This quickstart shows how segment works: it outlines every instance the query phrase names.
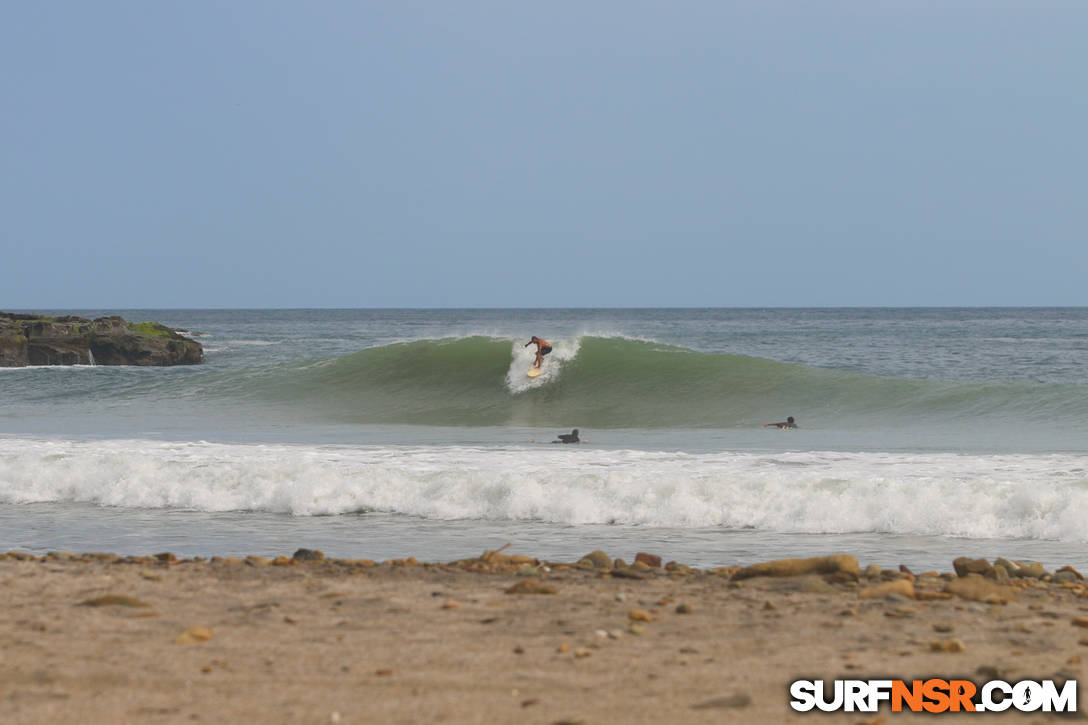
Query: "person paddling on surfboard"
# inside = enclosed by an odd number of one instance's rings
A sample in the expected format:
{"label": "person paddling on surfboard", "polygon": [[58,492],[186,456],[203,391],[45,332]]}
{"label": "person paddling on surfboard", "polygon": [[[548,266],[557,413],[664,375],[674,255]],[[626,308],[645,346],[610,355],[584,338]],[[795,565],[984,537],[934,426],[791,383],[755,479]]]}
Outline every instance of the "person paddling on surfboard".
{"label": "person paddling on surfboard", "polygon": [[551,345],[544,339],[533,336],[530,341],[523,346],[523,348],[535,343],[537,345],[536,358],[533,368],[540,368],[543,361],[543,357],[552,351]]}
{"label": "person paddling on surfboard", "polygon": [[790,429],[794,429],[798,427],[795,422],[793,416],[789,416],[785,422],[781,422],[764,424],[762,428],[774,427],[781,430]]}

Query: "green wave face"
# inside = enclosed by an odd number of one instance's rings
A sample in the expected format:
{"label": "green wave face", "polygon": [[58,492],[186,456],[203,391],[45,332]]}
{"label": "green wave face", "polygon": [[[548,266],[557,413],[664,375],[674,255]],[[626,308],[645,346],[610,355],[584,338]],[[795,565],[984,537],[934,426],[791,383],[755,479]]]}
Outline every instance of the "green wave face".
{"label": "green wave face", "polygon": [[413,341],[374,348],[300,368],[282,368],[263,377],[259,395],[336,422],[477,426],[504,425],[603,428],[722,428],[749,427],[795,414],[800,424],[818,419],[823,427],[842,423],[851,426],[941,423],[960,424],[980,418],[1046,420],[1058,416],[1079,426],[1088,423],[1088,396],[1083,387],[1013,383],[964,383],[884,378],[735,355],[711,354],[640,340],[588,336],[575,340],[554,342],[555,352],[546,359],[543,376],[531,381],[525,374],[533,356],[520,342],[484,337]]}

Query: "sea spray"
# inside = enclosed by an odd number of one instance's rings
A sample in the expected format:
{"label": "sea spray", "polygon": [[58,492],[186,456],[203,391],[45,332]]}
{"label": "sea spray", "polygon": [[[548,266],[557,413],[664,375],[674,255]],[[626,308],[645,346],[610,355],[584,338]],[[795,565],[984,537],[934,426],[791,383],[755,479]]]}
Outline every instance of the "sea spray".
{"label": "sea spray", "polygon": [[543,358],[540,375],[532,379],[527,374],[530,366],[535,363],[536,353],[535,347],[527,347],[515,342],[511,351],[511,361],[506,377],[506,387],[509,392],[516,394],[543,387],[558,380],[564,365],[577,357],[581,344],[581,338],[576,338],[569,340],[558,340],[552,343],[553,351]]}

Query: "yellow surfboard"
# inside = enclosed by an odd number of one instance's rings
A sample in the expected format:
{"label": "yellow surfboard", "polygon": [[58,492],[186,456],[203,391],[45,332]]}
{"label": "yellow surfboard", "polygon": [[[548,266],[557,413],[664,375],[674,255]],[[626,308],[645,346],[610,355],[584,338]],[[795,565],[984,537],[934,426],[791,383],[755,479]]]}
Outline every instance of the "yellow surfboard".
{"label": "yellow surfboard", "polygon": [[535,378],[541,374],[541,369],[536,367],[530,367],[527,372],[527,375],[531,378]]}

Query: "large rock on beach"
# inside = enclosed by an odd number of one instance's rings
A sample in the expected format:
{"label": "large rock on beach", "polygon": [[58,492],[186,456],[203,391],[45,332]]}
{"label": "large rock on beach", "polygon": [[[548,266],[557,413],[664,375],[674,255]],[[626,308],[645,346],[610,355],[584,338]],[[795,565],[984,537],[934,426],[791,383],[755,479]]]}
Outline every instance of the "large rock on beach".
{"label": "large rock on beach", "polygon": [[1032,562],[1021,566],[1012,573],[1015,577],[1040,579],[1049,574],[1044,568],[1040,562]]}
{"label": "large rock on beach", "polygon": [[162,366],[196,364],[203,361],[203,345],[155,321],[130,323],[117,316],[92,319],[75,316],[54,317],[0,312],[0,367],[11,367],[88,364],[113,365]]}
{"label": "large rock on beach", "polygon": [[0,314],[0,367],[21,367],[29,365],[29,349],[28,340],[21,326],[6,316]]}
{"label": "large rock on beach", "polygon": [[971,559],[968,557],[958,557],[953,562],[953,566],[958,577],[966,577],[970,574],[993,577],[994,573],[994,568],[985,558]]}
{"label": "large rock on beach", "polygon": [[733,575],[732,580],[741,580],[760,576],[777,577],[786,577],[813,574],[831,575],[840,574],[856,579],[860,574],[860,566],[855,556],[844,554],[837,554],[823,557],[775,560],[756,564],[743,568]]}
{"label": "large rock on beach", "polygon": [[611,569],[613,565],[612,560],[606,553],[600,550],[596,550],[582,557],[579,563],[587,563],[597,569]]}
{"label": "large rock on beach", "polygon": [[1019,599],[1010,587],[1001,585],[980,577],[970,577],[950,580],[944,587],[944,592],[951,594],[964,599],[994,604],[1006,604]]}
{"label": "large rock on beach", "polygon": [[1084,577],[1074,568],[1068,565],[1062,567],[1054,573],[1053,577],[1057,581],[1079,582],[1084,580]]}

